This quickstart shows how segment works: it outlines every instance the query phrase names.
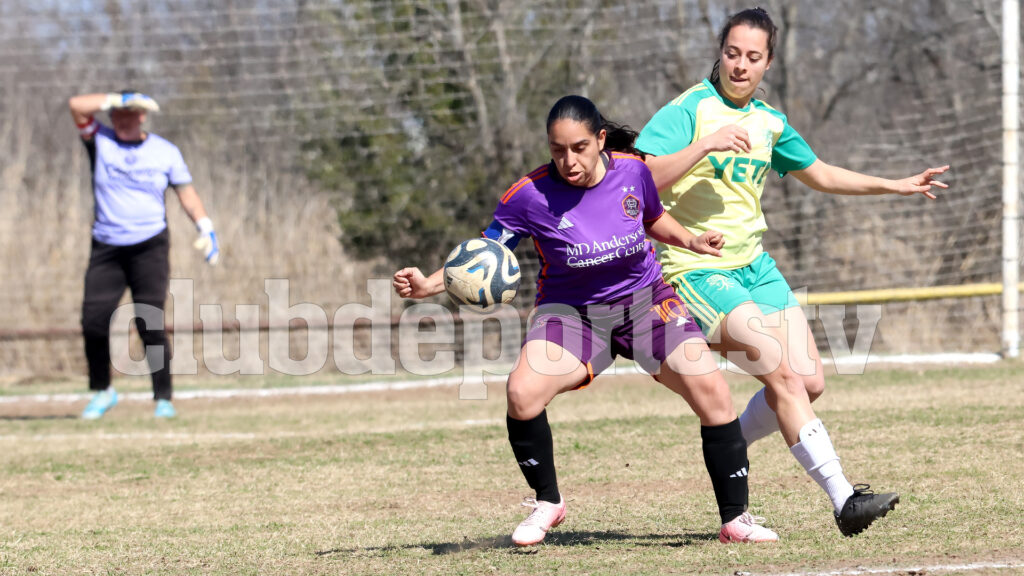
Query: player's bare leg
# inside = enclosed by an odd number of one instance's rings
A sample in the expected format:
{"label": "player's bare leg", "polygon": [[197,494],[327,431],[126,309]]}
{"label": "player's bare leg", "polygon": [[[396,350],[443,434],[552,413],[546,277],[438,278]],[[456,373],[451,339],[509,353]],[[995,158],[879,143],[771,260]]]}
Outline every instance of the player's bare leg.
{"label": "player's bare leg", "polygon": [[[776,326],[788,336],[788,362],[794,373],[802,379],[809,399],[812,403],[824,393],[825,381],[822,363],[814,338],[802,309],[798,306],[781,311],[765,315],[765,326]],[[743,433],[748,445],[779,430],[778,418],[766,401],[766,388],[761,388],[750,398],[740,417]],[[752,374],[757,368],[748,364],[744,355],[737,355],[732,360],[742,369]]]}

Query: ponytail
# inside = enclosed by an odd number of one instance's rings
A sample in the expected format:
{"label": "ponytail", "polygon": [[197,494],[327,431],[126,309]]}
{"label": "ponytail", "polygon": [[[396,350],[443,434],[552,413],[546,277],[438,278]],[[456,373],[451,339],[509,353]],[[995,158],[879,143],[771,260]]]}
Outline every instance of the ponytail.
{"label": "ponytail", "polygon": [[635,148],[635,142],[639,133],[628,126],[615,123],[607,120],[602,117],[602,129],[606,130],[605,150],[609,152],[621,152],[638,156],[642,158],[646,157],[645,153],[640,151]]}
{"label": "ponytail", "polygon": [[712,85],[718,87],[720,80],[720,70],[721,60],[720,58],[715,61],[712,70],[708,78]]}

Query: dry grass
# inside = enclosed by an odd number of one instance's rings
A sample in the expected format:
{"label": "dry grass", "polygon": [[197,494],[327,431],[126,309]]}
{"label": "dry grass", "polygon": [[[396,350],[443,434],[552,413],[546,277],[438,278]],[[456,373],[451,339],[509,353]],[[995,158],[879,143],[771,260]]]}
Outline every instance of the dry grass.
{"label": "dry grass", "polygon": [[[751,504],[785,539],[773,546],[722,546],[715,541],[717,520],[701,457],[697,423],[682,401],[641,376],[603,378],[587,390],[557,398],[551,410],[562,489],[570,501],[570,517],[540,549],[526,553],[509,548],[508,534],[522,514],[516,504],[527,492],[505,440],[503,394],[496,384],[487,401],[458,401],[455,388],[339,396],[178,402],[181,417],[172,422],[153,422],[150,403],[124,403],[98,423],[74,419],[81,405],[0,404],[0,573],[304,574],[455,573],[704,573],[822,571],[864,566],[919,566],[1001,560],[1024,564],[1020,481],[1024,418],[1020,365],[1004,365],[976,370],[876,371],[857,377],[833,378],[817,409],[830,428],[850,478],[903,493],[898,510],[859,538],[843,539],[834,527],[826,499],[798,468],[777,435],[752,447]],[[748,378],[734,378],[737,403],[754,390]]]}
{"label": "dry grass", "polygon": [[[171,235],[171,278],[193,279],[195,303],[185,316],[198,320],[200,304],[223,304],[225,319],[234,319],[235,304],[260,304],[266,320],[268,299],[263,279],[286,278],[290,281],[290,303],[316,302],[331,314],[344,303],[369,301],[365,287],[377,263],[354,262],[346,256],[338,239],[341,234],[330,193],[316,189],[282,157],[266,158],[257,163],[249,158],[242,142],[215,140],[204,143],[179,123],[155,119],[149,129],[172,140],[180,147],[193,175],[195,186],[217,228],[222,250],[222,264],[211,269],[191,247],[195,230],[171,190],[167,191],[168,219]],[[0,326],[7,329],[30,330],[75,328],[79,323],[84,274],[88,260],[94,207],[88,159],[68,114],[65,95],[15,100],[13,112],[0,118],[0,151],[6,157],[0,172],[0,271]],[[43,375],[81,372],[37,351],[32,342],[6,342],[0,375]],[[49,126],[45,130],[38,127],[43,118]],[[175,304],[168,301],[168,320]]]}

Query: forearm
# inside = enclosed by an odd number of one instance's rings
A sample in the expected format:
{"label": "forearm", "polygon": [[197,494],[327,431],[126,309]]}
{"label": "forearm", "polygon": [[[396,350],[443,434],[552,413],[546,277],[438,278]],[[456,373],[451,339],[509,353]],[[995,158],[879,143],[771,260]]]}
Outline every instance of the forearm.
{"label": "forearm", "polygon": [[658,219],[647,227],[647,234],[656,241],[686,249],[690,249],[696,236],[684,227],[665,211]]}
{"label": "forearm", "polygon": [[426,290],[427,294],[426,296],[433,296],[439,294],[444,291],[443,277],[444,269],[443,267],[437,270],[433,273],[425,278],[425,282],[423,286],[424,290]]}
{"label": "forearm", "polygon": [[863,174],[818,161],[813,165],[804,171],[797,171],[793,173],[801,182],[816,190],[827,193],[842,195],[877,195],[898,193],[897,181]]}
{"label": "forearm", "polygon": [[652,173],[657,189],[661,192],[669,189],[689,172],[708,154],[709,150],[704,142],[698,141],[675,153],[662,156],[648,156],[646,162]]}
{"label": "forearm", "polygon": [[188,184],[177,188],[176,189],[182,207],[191,220],[196,223],[203,219],[208,217],[207,213],[199,196],[192,185]]}
{"label": "forearm", "polygon": [[76,95],[69,99],[69,107],[73,118],[76,124],[81,126],[97,113],[108,108],[108,94],[104,93],[96,93],[94,94],[88,94]]}

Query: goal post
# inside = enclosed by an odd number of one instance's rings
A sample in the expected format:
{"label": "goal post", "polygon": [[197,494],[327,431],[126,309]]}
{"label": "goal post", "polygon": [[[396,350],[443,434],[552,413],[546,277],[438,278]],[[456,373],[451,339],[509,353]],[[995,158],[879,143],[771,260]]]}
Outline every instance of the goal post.
{"label": "goal post", "polygon": [[1003,278],[1002,301],[1002,351],[1005,357],[1015,358],[1019,357],[1020,335],[1019,315],[1020,311],[1020,293],[1015,288],[1019,283],[1020,251],[1019,154],[1020,66],[1019,53],[1020,43],[1019,0],[1004,0],[1002,4],[1002,23],[1003,145],[1003,174],[1002,187],[1003,213],[1002,272]]}

